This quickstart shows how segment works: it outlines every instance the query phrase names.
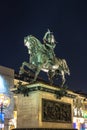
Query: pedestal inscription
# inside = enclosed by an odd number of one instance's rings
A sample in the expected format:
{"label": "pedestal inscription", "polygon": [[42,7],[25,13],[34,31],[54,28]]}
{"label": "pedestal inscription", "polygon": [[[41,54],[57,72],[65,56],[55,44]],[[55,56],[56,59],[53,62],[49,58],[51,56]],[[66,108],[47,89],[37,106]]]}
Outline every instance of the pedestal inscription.
{"label": "pedestal inscription", "polygon": [[60,102],[50,100],[44,99],[42,99],[42,121],[49,122],[65,122],[65,123],[69,122],[69,124],[72,120],[71,115],[71,104]]}

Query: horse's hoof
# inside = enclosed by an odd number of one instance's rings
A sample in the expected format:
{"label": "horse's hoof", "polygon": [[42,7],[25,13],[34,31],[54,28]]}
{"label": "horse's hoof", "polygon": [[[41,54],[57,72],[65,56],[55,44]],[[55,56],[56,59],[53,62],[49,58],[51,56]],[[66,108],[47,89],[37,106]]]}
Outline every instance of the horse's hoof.
{"label": "horse's hoof", "polygon": [[19,73],[21,75],[24,73],[23,70],[20,70]]}
{"label": "horse's hoof", "polygon": [[20,69],[19,73],[20,75],[24,73],[24,70],[21,66]]}
{"label": "horse's hoof", "polygon": [[19,71],[19,75],[22,75],[22,73],[23,72]]}
{"label": "horse's hoof", "polygon": [[32,84],[36,82],[36,80],[32,80],[31,82],[30,80],[30,84]]}

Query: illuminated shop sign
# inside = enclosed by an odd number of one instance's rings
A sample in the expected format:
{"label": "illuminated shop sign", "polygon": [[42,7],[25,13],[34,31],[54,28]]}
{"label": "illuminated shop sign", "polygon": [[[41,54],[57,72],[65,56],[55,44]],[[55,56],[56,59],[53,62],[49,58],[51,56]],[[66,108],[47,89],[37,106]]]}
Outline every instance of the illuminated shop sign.
{"label": "illuminated shop sign", "polygon": [[0,113],[0,128],[4,128],[4,113]]}
{"label": "illuminated shop sign", "polygon": [[84,118],[87,118],[87,111],[84,111],[83,114]]}
{"label": "illuminated shop sign", "polygon": [[7,108],[10,104],[10,99],[7,95],[3,94],[0,94],[0,108],[3,107],[3,108]]}
{"label": "illuminated shop sign", "polygon": [[0,112],[3,113],[4,113],[5,118],[12,118],[13,116],[13,112],[14,104],[13,95],[11,94],[6,94],[0,93]]}
{"label": "illuminated shop sign", "polygon": [[4,113],[0,113],[0,124],[3,123],[4,123]]}

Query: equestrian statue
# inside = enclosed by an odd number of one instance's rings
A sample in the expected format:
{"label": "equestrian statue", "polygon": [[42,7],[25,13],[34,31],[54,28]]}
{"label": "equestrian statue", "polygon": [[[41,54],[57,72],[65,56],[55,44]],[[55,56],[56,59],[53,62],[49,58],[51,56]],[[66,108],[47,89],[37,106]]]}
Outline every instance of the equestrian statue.
{"label": "equestrian statue", "polygon": [[53,32],[49,32],[51,31],[49,29],[45,34],[43,38],[43,44],[35,37],[32,35],[30,35],[24,38],[24,44],[28,49],[29,58],[29,62],[23,62],[21,67],[20,68],[19,74],[24,74],[22,73],[26,72],[26,67],[30,70],[34,71],[35,73],[34,77],[32,82],[35,82],[36,81],[38,76],[41,70],[42,71],[43,71],[47,73],[48,77],[49,80],[52,85],[53,83],[53,79],[59,75],[61,76],[62,81],[61,86],[63,86],[64,85],[66,80],[65,75],[70,75],[70,71],[66,61],[67,60],[63,59],[57,58],[54,52],[54,50],[56,46],[56,41],[54,37]]}

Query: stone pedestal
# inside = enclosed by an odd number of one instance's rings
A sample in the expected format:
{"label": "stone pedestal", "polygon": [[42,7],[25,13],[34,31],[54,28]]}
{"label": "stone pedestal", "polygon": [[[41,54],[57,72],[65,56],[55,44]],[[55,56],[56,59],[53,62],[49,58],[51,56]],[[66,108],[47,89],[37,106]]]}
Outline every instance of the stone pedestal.
{"label": "stone pedestal", "polygon": [[61,99],[56,98],[56,96],[55,92],[59,90],[60,89],[50,86],[41,83],[37,83],[35,84],[27,85],[27,86],[29,89],[29,96],[25,96],[22,94],[17,94],[17,129],[23,129],[25,128],[26,130],[32,128],[36,130],[37,129],[48,129],[46,130],[54,129],[52,130],[61,129],[72,129],[72,98],[67,96],[71,95],[70,94],[61,98]]}

